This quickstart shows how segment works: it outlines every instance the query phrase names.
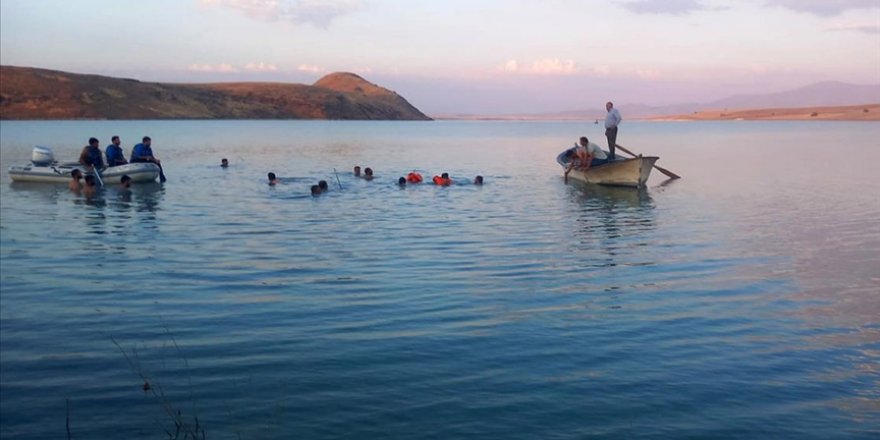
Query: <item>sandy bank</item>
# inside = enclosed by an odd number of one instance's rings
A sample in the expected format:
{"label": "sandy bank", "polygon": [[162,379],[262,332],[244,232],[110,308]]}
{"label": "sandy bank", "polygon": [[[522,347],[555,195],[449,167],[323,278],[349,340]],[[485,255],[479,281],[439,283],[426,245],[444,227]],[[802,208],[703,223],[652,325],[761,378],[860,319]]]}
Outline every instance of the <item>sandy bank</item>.
{"label": "sandy bank", "polygon": [[764,109],[716,110],[708,110],[695,112],[691,114],[681,115],[649,117],[643,119],[662,121],[698,121],[721,120],[825,120],[848,121],[880,121],[880,104],[866,104],[854,106],[834,106]]}

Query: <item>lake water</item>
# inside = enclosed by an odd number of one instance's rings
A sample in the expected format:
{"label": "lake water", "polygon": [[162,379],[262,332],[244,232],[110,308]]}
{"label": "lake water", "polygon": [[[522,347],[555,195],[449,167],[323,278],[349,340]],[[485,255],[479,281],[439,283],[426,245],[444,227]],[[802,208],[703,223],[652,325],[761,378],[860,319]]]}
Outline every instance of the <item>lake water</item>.
{"label": "lake water", "polygon": [[[450,439],[710,438],[717,439],[866,439],[880,436],[880,123],[809,122],[624,123],[618,141],[629,149],[662,157],[658,164],[684,177],[671,182],[655,171],[645,191],[564,184],[554,156],[583,133],[604,145],[598,125],[569,122],[110,121],[1,122],[0,282],[0,438],[18,439],[75,438],[167,438],[175,432],[173,416],[212,439]],[[69,192],[65,185],[10,183],[6,167],[28,162],[33,145],[51,145],[58,159],[73,160],[89,136],[101,137],[103,146],[113,134],[121,135],[126,152],[142,135],[150,135],[169,181],[135,186],[129,195],[112,185],[91,199]],[[445,171],[462,184],[481,173],[487,183],[397,188],[396,179],[415,168],[428,177]],[[350,175],[353,165],[372,166],[377,177],[370,183]],[[307,192],[320,178],[330,182],[332,191],[314,199]],[[269,170],[286,179],[280,186],[266,185]]]}

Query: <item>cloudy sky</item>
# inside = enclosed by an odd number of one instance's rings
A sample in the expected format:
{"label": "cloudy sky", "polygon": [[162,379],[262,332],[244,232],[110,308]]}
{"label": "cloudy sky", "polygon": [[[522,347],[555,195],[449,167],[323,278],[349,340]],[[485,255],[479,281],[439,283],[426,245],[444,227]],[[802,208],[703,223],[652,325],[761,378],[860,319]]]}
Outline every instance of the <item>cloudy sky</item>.
{"label": "cloudy sky", "polygon": [[0,5],[0,63],[133,78],[150,81],[196,82],[219,81],[277,81],[311,83],[331,71],[350,71],[398,92],[427,114],[540,112],[601,107],[605,100],[659,105],[695,101],[709,101],[735,94],[776,92],[827,80],[864,84],[880,84],[880,0],[287,0],[1,0]]}

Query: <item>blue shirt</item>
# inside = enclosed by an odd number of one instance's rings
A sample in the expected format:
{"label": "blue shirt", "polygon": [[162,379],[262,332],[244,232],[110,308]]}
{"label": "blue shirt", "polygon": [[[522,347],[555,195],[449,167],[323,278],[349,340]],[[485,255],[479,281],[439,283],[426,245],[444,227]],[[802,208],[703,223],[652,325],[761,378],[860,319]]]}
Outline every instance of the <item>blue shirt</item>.
{"label": "blue shirt", "polygon": [[145,145],[142,143],[138,143],[133,147],[130,159],[130,162],[143,162],[147,160],[139,158],[147,156],[152,157],[153,153],[150,146]]}
{"label": "blue shirt", "polygon": [[105,149],[108,166],[112,166],[121,165],[126,163],[122,149],[118,146],[114,144],[110,144]]}

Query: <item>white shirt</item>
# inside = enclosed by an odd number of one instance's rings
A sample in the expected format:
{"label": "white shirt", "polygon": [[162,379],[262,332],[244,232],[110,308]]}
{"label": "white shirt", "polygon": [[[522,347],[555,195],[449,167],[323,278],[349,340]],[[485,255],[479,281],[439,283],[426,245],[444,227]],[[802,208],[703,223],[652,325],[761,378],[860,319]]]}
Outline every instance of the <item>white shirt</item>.
{"label": "white shirt", "polygon": [[612,128],[618,126],[622,119],[621,115],[616,108],[612,107],[607,113],[605,121],[605,128]]}
{"label": "white shirt", "polygon": [[588,153],[594,158],[599,159],[607,159],[606,153],[596,144],[592,142],[588,142],[587,149]]}
{"label": "white shirt", "polygon": [[[589,155],[596,159],[607,159],[607,154],[596,144],[592,142],[588,142],[586,149]],[[580,149],[584,149],[584,146],[579,146]]]}

